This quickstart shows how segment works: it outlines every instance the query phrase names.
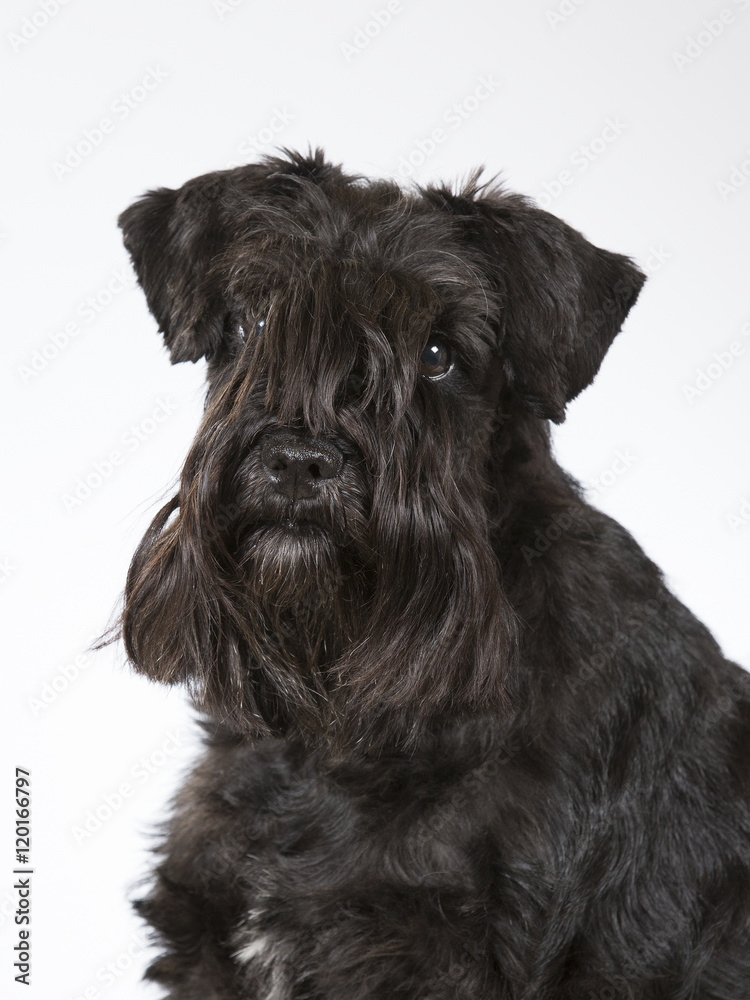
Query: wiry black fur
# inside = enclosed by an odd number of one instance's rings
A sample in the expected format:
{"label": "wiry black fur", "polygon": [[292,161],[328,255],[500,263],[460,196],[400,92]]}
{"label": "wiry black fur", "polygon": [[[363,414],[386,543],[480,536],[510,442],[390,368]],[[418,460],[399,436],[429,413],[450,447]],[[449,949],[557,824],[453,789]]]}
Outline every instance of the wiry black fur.
{"label": "wiry black fur", "polygon": [[[348,177],[318,154],[275,158],[148,194],[120,217],[127,247],[174,362],[209,357],[206,415],[186,462],[177,496],[158,515],[132,561],[121,630],[134,667],[161,682],[187,682],[207,718],[207,753],[177,800],[152,892],[140,905],[164,949],[149,971],[173,1000],[594,1000],[748,1000],[750,986],[750,676],[726,660],[705,628],[665,589],[660,572],[623,528],[583,501],[579,488],[551,458],[548,419],[562,421],[566,404],[591,381],[644,280],[628,258],[596,249],[571,228],[521,198],[472,180],[459,194],[437,186],[405,193],[392,184]],[[295,500],[279,492],[264,462],[263,444],[281,428],[342,455],[341,472]],[[442,380],[420,375],[419,356],[431,335],[451,346],[456,365]]]}

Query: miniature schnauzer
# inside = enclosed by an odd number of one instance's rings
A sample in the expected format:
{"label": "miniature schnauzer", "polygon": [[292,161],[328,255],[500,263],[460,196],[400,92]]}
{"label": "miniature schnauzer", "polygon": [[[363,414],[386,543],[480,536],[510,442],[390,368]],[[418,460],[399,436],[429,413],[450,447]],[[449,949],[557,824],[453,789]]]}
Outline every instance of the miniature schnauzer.
{"label": "miniature schnauzer", "polygon": [[161,948],[148,973],[175,1000],[746,1000],[750,997],[750,674],[725,659],[709,632],[666,588],[660,572],[623,528],[585,501],[580,487],[552,458],[549,423],[591,382],[645,280],[629,258],[596,248],[564,222],[475,175],[459,190],[437,185],[411,189],[346,174],[321,154],[283,154],[149,193],[120,216],[125,242],[173,362],[207,360],[206,414],[184,465],[178,491],[155,517],[130,566],[120,630],[134,668],[158,682],[187,685],[204,718],[206,753],[175,802],[149,894],[137,904]]}

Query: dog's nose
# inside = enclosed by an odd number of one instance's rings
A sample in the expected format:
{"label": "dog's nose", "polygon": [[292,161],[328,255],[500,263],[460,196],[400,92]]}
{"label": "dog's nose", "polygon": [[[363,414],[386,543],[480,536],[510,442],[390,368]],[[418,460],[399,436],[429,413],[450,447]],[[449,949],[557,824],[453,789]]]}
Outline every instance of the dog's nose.
{"label": "dog's nose", "polygon": [[330,442],[315,438],[305,438],[286,431],[276,431],[266,435],[261,445],[261,459],[269,477],[279,491],[293,500],[312,497],[323,482],[333,479],[339,475],[343,462],[343,456],[340,450]]}

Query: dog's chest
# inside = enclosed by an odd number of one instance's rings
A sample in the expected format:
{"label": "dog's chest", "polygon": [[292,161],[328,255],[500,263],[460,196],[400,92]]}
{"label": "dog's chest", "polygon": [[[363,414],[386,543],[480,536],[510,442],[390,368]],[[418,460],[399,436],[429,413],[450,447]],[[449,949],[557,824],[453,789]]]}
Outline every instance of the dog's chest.
{"label": "dog's chest", "polygon": [[235,822],[243,829],[244,847],[230,876],[240,882],[244,905],[233,940],[234,956],[247,982],[269,1000],[285,1000],[304,987],[312,997],[323,981],[335,996],[336,978],[348,983],[365,974],[378,978],[379,989],[397,991],[398,984],[416,978],[443,984],[430,996],[464,997],[461,984],[492,978],[486,940],[493,875],[487,852],[488,826],[482,822],[481,792],[491,776],[480,768],[460,771],[453,766],[375,764],[358,770],[321,771],[307,762],[295,767],[257,758],[249,761],[242,794],[236,781],[230,790],[236,807]]}

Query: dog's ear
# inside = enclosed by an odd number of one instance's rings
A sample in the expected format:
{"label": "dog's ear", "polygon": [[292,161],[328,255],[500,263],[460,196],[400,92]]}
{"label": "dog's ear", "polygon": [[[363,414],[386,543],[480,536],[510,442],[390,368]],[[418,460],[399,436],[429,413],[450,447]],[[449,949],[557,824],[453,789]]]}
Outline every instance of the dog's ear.
{"label": "dog's ear", "polygon": [[637,298],[646,277],[629,258],[593,246],[580,233],[552,215],[534,206],[525,197],[475,187],[456,196],[432,190],[431,196],[442,195],[443,206],[462,216],[471,242],[484,252],[489,278],[501,297],[500,344],[505,374],[511,388],[532,412],[559,423],[564,420],[566,404],[592,382],[608,349]]}
{"label": "dog's ear", "polygon": [[508,383],[533,412],[559,423],[565,419],[565,406],[592,382],[606,353],[637,298],[646,277],[629,258],[593,246],[581,234],[551,214],[533,206],[517,195],[482,198],[478,203],[485,220],[489,250],[499,268],[504,302],[501,349]]}
{"label": "dog's ear", "polygon": [[323,184],[344,178],[340,168],[326,161],[322,149],[316,149],[304,154],[282,149],[283,156],[266,156],[258,163],[206,174],[189,181],[177,190],[162,188],[149,192],[122,213],[118,221],[123,231],[123,238],[151,311],[157,320],[173,362],[195,361],[216,351],[223,335],[228,309],[224,298],[225,284],[218,266],[235,235],[234,227],[242,213],[263,197],[294,199],[302,183]]}
{"label": "dog's ear", "polygon": [[224,248],[226,238],[221,206],[228,171],[201,176],[177,190],[163,188],[149,192],[122,213],[118,219],[126,246],[150,308],[158,323],[173,362],[195,361],[216,349],[223,332],[225,312],[221,296],[212,283],[211,264]]}

